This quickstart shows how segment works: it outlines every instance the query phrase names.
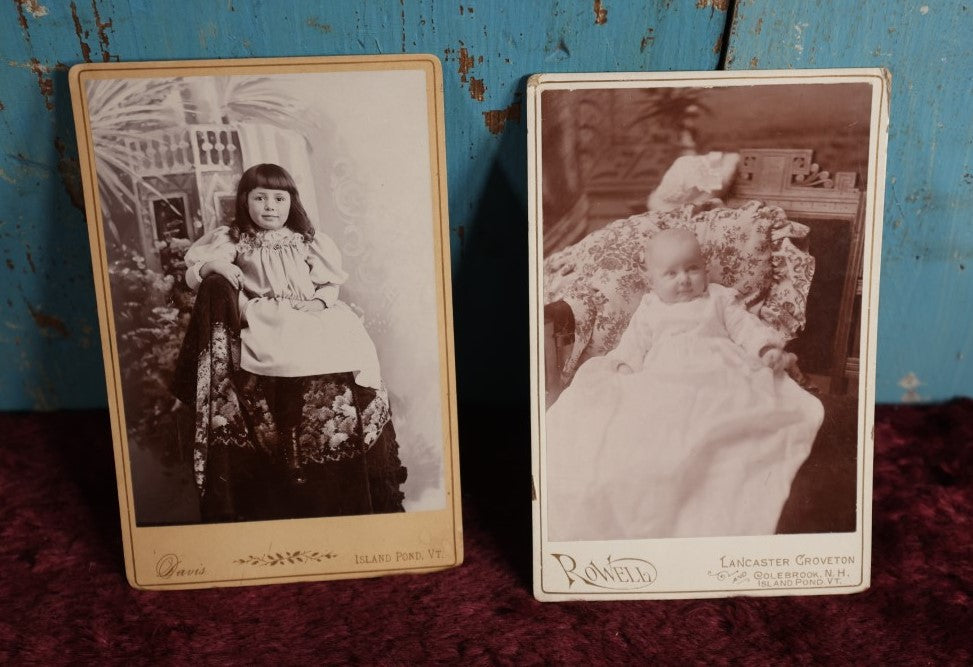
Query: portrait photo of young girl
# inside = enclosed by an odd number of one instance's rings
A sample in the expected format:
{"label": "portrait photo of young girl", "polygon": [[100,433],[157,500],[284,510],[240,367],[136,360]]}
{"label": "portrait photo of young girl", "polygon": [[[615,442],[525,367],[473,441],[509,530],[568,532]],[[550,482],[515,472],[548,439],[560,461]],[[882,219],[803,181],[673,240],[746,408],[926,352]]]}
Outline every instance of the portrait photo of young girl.
{"label": "portrait photo of young girl", "polygon": [[[211,414],[215,404],[228,405],[232,398],[213,379],[214,328],[223,336],[240,338],[239,375],[217,379],[233,380],[244,421],[272,426],[246,435],[257,440],[255,453],[237,446],[212,450],[212,439],[231,424],[210,424],[210,443],[197,442],[193,464],[203,519],[247,519],[354,514],[403,511],[401,485],[408,472],[400,464],[376,350],[358,314],[339,298],[339,289],[349,276],[341,268],[341,254],[334,242],[311,224],[291,175],[279,165],[263,163],[246,169],[238,183],[233,226],[218,226],[202,236],[185,252],[186,283],[197,292],[196,305],[176,368],[173,393],[186,405],[196,405],[198,429],[207,427],[198,420]],[[333,402],[314,405],[313,396],[322,394]],[[246,424],[239,424],[237,437],[245,437]]]}
{"label": "portrait photo of young girl", "polygon": [[446,509],[449,474],[443,463],[450,446],[443,378],[447,377],[441,266],[437,267],[437,232],[426,74],[418,69],[257,73],[229,68],[207,74],[164,77],[101,77],[87,82],[86,90],[124,412],[135,519],[138,527],[403,513]]}

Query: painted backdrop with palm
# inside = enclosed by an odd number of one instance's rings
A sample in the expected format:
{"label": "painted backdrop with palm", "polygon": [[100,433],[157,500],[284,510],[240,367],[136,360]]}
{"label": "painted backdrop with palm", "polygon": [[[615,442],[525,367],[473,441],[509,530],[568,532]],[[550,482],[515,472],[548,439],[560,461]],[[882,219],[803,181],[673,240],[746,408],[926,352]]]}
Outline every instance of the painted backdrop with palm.
{"label": "painted backdrop with palm", "polygon": [[[193,446],[182,414],[167,387],[195,296],[185,285],[183,255],[192,242],[213,227],[232,223],[236,185],[245,168],[265,161],[281,164],[294,176],[304,205],[316,227],[339,243],[350,278],[341,297],[358,309],[379,350],[409,478],[405,486],[407,510],[442,507],[441,442],[434,427],[441,407],[435,393],[406,391],[419,370],[409,355],[399,355],[402,334],[428,318],[431,299],[408,294],[393,298],[402,277],[389,270],[391,263],[414,272],[422,269],[426,251],[431,256],[431,230],[427,242],[394,219],[397,200],[383,201],[383,192],[407,188],[427,193],[431,190],[409,182],[390,189],[388,174],[378,173],[388,159],[378,142],[355,141],[355,137],[373,134],[387,145],[410,135],[387,128],[385,120],[354,110],[355,90],[368,108],[415,98],[414,83],[388,72],[348,79],[339,74],[110,79],[91,81],[87,90],[103,229],[108,253],[113,315],[118,343],[127,426],[138,507],[162,522],[192,521],[196,506],[185,464]],[[411,162],[384,166],[400,170],[416,166]],[[422,227],[420,215],[410,227]]]}

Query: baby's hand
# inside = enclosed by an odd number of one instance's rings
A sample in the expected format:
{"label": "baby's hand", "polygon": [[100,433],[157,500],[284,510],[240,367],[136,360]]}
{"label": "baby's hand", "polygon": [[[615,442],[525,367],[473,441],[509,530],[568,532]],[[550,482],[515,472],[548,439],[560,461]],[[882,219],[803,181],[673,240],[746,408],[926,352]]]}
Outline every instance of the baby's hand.
{"label": "baby's hand", "polygon": [[772,369],[775,373],[779,373],[793,364],[796,359],[796,355],[785,352],[781,349],[772,347],[766,350],[761,356],[761,361],[768,367]]}
{"label": "baby's hand", "polygon": [[204,278],[212,273],[216,273],[222,276],[232,285],[237,289],[242,288],[242,270],[234,264],[224,261],[212,261],[206,263],[200,271],[200,275]]}
{"label": "baby's hand", "polygon": [[304,312],[316,312],[323,311],[327,306],[321,299],[311,299],[309,300],[293,300],[292,305],[295,309]]}

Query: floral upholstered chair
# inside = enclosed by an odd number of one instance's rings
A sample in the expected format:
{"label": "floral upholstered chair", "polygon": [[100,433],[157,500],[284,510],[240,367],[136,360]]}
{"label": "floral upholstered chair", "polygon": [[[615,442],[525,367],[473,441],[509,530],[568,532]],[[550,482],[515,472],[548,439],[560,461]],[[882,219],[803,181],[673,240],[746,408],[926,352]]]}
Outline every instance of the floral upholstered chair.
{"label": "floral upholstered chair", "polygon": [[[611,223],[573,245],[547,256],[544,264],[545,340],[548,405],[571,380],[579,365],[589,358],[606,354],[615,347],[647,288],[642,256],[645,241],[663,229],[686,228],[695,233],[706,259],[709,280],[737,290],[748,309],[791,341],[804,328],[807,299],[815,267],[815,260],[807,251],[808,226],[789,220],[782,208],[752,200],[730,208],[717,198],[724,193],[734,170],[722,168],[722,177],[715,178],[705,162],[709,156],[691,156],[678,159],[648,202],[657,208]],[[702,174],[694,181],[693,173]]]}

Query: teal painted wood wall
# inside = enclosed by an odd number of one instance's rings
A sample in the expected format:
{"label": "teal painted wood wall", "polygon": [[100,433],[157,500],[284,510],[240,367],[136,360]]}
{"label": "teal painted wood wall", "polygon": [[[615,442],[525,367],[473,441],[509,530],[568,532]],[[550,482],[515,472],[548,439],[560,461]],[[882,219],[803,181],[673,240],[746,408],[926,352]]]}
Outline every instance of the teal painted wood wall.
{"label": "teal painted wood wall", "polygon": [[[914,393],[934,399],[973,393],[973,377],[966,366],[970,292],[965,263],[973,238],[966,223],[973,200],[968,116],[971,12],[957,2],[738,1],[732,8],[726,0],[675,0],[640,3],[611,0],[543,2],[392,0],[357,2],[146,0],[7,0],[0,12],[0,409],[86,408],[106,405],[102,365],[66,69],[83,61],[221,58],[419,52],[437,54],[444,62],[448,173],[460,400],[525,400],[527,357],[526,280],[526,135],[522,99],[527,75],[548,71],[713,70],[725,59],[728,67],[887,66],[894,74],[889,173],[893,180],[887,204],[879,350],[879,401],[897,401],[904,392],[898,381],[912,372],[923,384]],[[725,50],[724,35],[734,14]]]}
{"label": "teal painted wood wall", "polygon": [[878,66],[891,70],[892,83],[879,314],[877,397],[882,402],[945,398],[973,394],[973,216],[973,46],[973,3],[962,0],[881,1],[803,0],[797,1],[737,0],[725,64],[731,69]]}

